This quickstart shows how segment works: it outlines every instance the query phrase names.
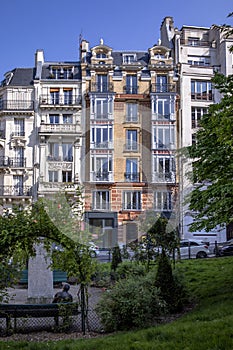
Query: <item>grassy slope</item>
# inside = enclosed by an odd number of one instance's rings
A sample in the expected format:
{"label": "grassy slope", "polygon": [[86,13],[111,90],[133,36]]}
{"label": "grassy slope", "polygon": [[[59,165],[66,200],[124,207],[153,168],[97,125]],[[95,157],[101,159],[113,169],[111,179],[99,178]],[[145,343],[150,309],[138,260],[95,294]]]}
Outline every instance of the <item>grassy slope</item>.
{"label": "grassy slope", "polygon": [[0,342],[0,349],[51,350],[66,350],[71,349],[86,350],[148,350],[152,349],[161,350],[171,350],[175,349],[184,350],[233,350],[233,344],[233,257],[225,258],[183,261],[176,265],[184,274],[190,289],[196,296],[198,303],[195,309],[181,318],[169,324],[154,327],[135,332],[121,333],[117,335],[94,339],[86,340],[72,340],[55,343],[34,344],[32,343],[16,343],[10,342],[6,343]]}

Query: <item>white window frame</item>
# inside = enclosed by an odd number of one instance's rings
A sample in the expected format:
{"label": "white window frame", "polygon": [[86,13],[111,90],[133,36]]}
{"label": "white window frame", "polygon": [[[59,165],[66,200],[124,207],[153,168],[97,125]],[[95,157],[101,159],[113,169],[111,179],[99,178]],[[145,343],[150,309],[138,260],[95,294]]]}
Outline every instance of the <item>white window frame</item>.
{"label": "white window frame", "polygon": [[153,126],[153,149],[174,149],[175,147],[175,129],[174,125],[156,125],[158,126]]}
{"label": "white window frame", "polygon": [[206,107],[202,107],[192,106],[191,109],[191,117],[192,129],[197,128],[199,127],[199,123],[201,119],[204,114],[208,113],[208,108]]}
{"label": "white window frame", "polygon": [[154,194],[154,209],[155,211],[164,212],[171,212],[173,208],[172,199],[172,192],[170,191],[155,191]]}
{"label": "white window frame", "polygon": [[[112,145],[112,138],[113,132],[112,125],[98,125],[100,126],[95,126],[91,128],[91,138],[92,148],[102,148],[106,149],[111,147]],[[100,135],[100,139],[98,142],[97,139]],[[107,132],[107,136],[106,134]]]}
{"label": "white window frame", "polygon": [[141,191],[123,191],[123,202],[122,204],[123,210],[137,211],[141,211],[142,209],[142,195]]}
{"label": "white window frame", "polygon": [[[175,118],[175,97],[172,95],[166,96],[159,94],[161,95],[156,95],[152,100],[152,119],[165,120],[174,120]],[[159,113],[160,105],[162,108],[162,113]],[[168,112],[167,114],[166,107],[167,105],[168,107]]]}
{"label": "white window frame", "polygon": [[126,122],[138,122],[138,104],[136,103],[130,102],[126,104]]}
{"label": "white window frame", "polygon": [[[97,190],[92,192],[92,206],[93,210],[110,210],[110,191],[108,190]],[[104,199],[104,193],[106,197]],[[98,194],[98,198],[97,196]],[[98,200],[99,198],[99,202]]]}

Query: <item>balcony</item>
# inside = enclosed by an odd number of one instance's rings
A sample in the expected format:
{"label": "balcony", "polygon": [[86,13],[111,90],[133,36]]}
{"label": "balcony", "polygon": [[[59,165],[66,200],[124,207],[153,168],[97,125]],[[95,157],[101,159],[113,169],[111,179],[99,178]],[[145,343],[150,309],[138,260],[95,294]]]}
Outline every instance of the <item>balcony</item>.
{"label": "balcony", "polygon": [[31,196],[32,194],[32,187],[30,186],[0,186],[0,196],[18,196]]}
{"label": "balcony", "polygon": [[104,171],[100,171],[96,172],[91,172],[90,177],[92,182],[113,182],[113,174],[112,172]]}
{"label": "balcony", "polygon": [[191,95],[191,99],[194,100],[208,101],[212,101],[213,99],[213,95],[211,90],[209,93],[204,92],[200,93],[198,93],[192,92]]}
{"label": "balcony", "polygon": [[139,87],[137,86],[127,86],[127,85],[123,87],[124,94],[138,94]]}
{"label": "balcony", "polygon": [[152,149],[165,150],[173,150],[175,149],[175,145],[174,143],[170,143],[164,144],[161,142],[154,142],[152,145]]}
{"label": "balcony", "polygon": [[132,115],[126,115],[125,118],[125,123],[139,123],[139,114],[136,114]]}
{"label": "balcony", "polygon": [[193,40],[189,38],[190,39],[180,39],[180,44],[182,45],[196,47],[211,47],[212,44],[208,41],[198,40],[194,38],[193,39]]}
{"label": "balcony", "polygon": [[81,104],[81,95],[69,95],[71,96],[59,95],[54,96],[46,95],[41,95],[39,101],[40,106],[67,106],[77,106]]}
{"label": "balcony", "polygon": [[25,137],[25,131],[16,131],[11,133],[11,137]]}
{"label": "balcony", "polygon": [[124,152],[139,152],[139,143],[138,143],[134,141],[130,142],[127,142],[124,146]]}
{"label": "balcony", "polygon": [[140,182],[140,173],[129,172],[125,172],[127,173],[124,173],[124,177],[126,182]]}
{"label": "balcony", "polygon": [[74,133],[74,134],[79,132],[80,130],[80,126],[76,124],[47,124],[41,123],[41,125],[39,131],[41,133]]}
{"label": "balcony", "polygon": [[176,181],[176,176],[175,172],[157,172],[152,174],[152,182],[155,183],[175,183]]}
{"label": "balcony", "polygon": [[113,147],[113,145],[111,141],[105,141],[103,142],[97,142],[91,143],[90,148],[93,149],[112,149]]}
{"label": "balcony", "polygon": [[16,158],[4,157],[0,157],[0,167],[6,167],[17,168],[21,167],[25,168],[26,166],[26,158],[20,158],[22,157]]}
{"label": "balcony", "polygon": [[176,85],[174,84],[162,84],[164,85],[154,83],[152,84],[151,85],[151,93],[167,93],[176,92]]}
{"label": "balcony", "polygon": [[113,84],[111,83],[91,83],[91,87],[90,92],[105,93],[113,92]]}
{"label": "balcony", "polygon": [[0,100],[0,111],[6,110],[15,111],[26,111],[30,110],[30,111],[34,110],[34,101],[15,100]]}

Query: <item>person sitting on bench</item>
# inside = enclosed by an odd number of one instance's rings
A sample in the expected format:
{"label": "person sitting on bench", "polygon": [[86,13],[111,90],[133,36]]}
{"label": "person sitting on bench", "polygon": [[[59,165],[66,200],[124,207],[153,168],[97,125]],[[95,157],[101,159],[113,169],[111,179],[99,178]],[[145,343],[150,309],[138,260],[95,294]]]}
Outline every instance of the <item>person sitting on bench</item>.
{"label": "person sitting on bench", "polygon": [[62,291],[56,293],[52,302],[53,303],[61,303],[72,302],[73,300],[73,299],[72,295],[68,292],[70,288],[70,285],[66,283],[67,284],[64,284]]}

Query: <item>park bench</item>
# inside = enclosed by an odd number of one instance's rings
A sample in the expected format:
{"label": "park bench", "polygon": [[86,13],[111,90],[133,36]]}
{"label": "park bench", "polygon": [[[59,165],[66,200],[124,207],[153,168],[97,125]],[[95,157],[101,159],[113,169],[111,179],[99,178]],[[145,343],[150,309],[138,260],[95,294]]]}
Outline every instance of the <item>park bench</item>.
{"label": "park bench", "polygon": [[[57,284],[68,281],[67,280],[67,273],[63,271],[58,270],[54,270],[53,273],[53,284]],[[26,269],[21,271],[19,282],[21,284],[28,284],[28,270]]]}
{"label": "park bench", "polygon": [[[69,316],[73,316],[78,315],[82,312],[78,310],[78,303],[73,302],[69,303],[61,303],[55,304],[57,303],[45,304],[0,304],[0,319],[6,319],[6,333],[8,334],[13,331],[16,332],[17,328],[17,319],[42,318],[52,317],[54,321],[54,328],[59,330],[59,317],[63,320],[68,318]],[[13,328],[12,325],[11,320],[13,320]]]}

